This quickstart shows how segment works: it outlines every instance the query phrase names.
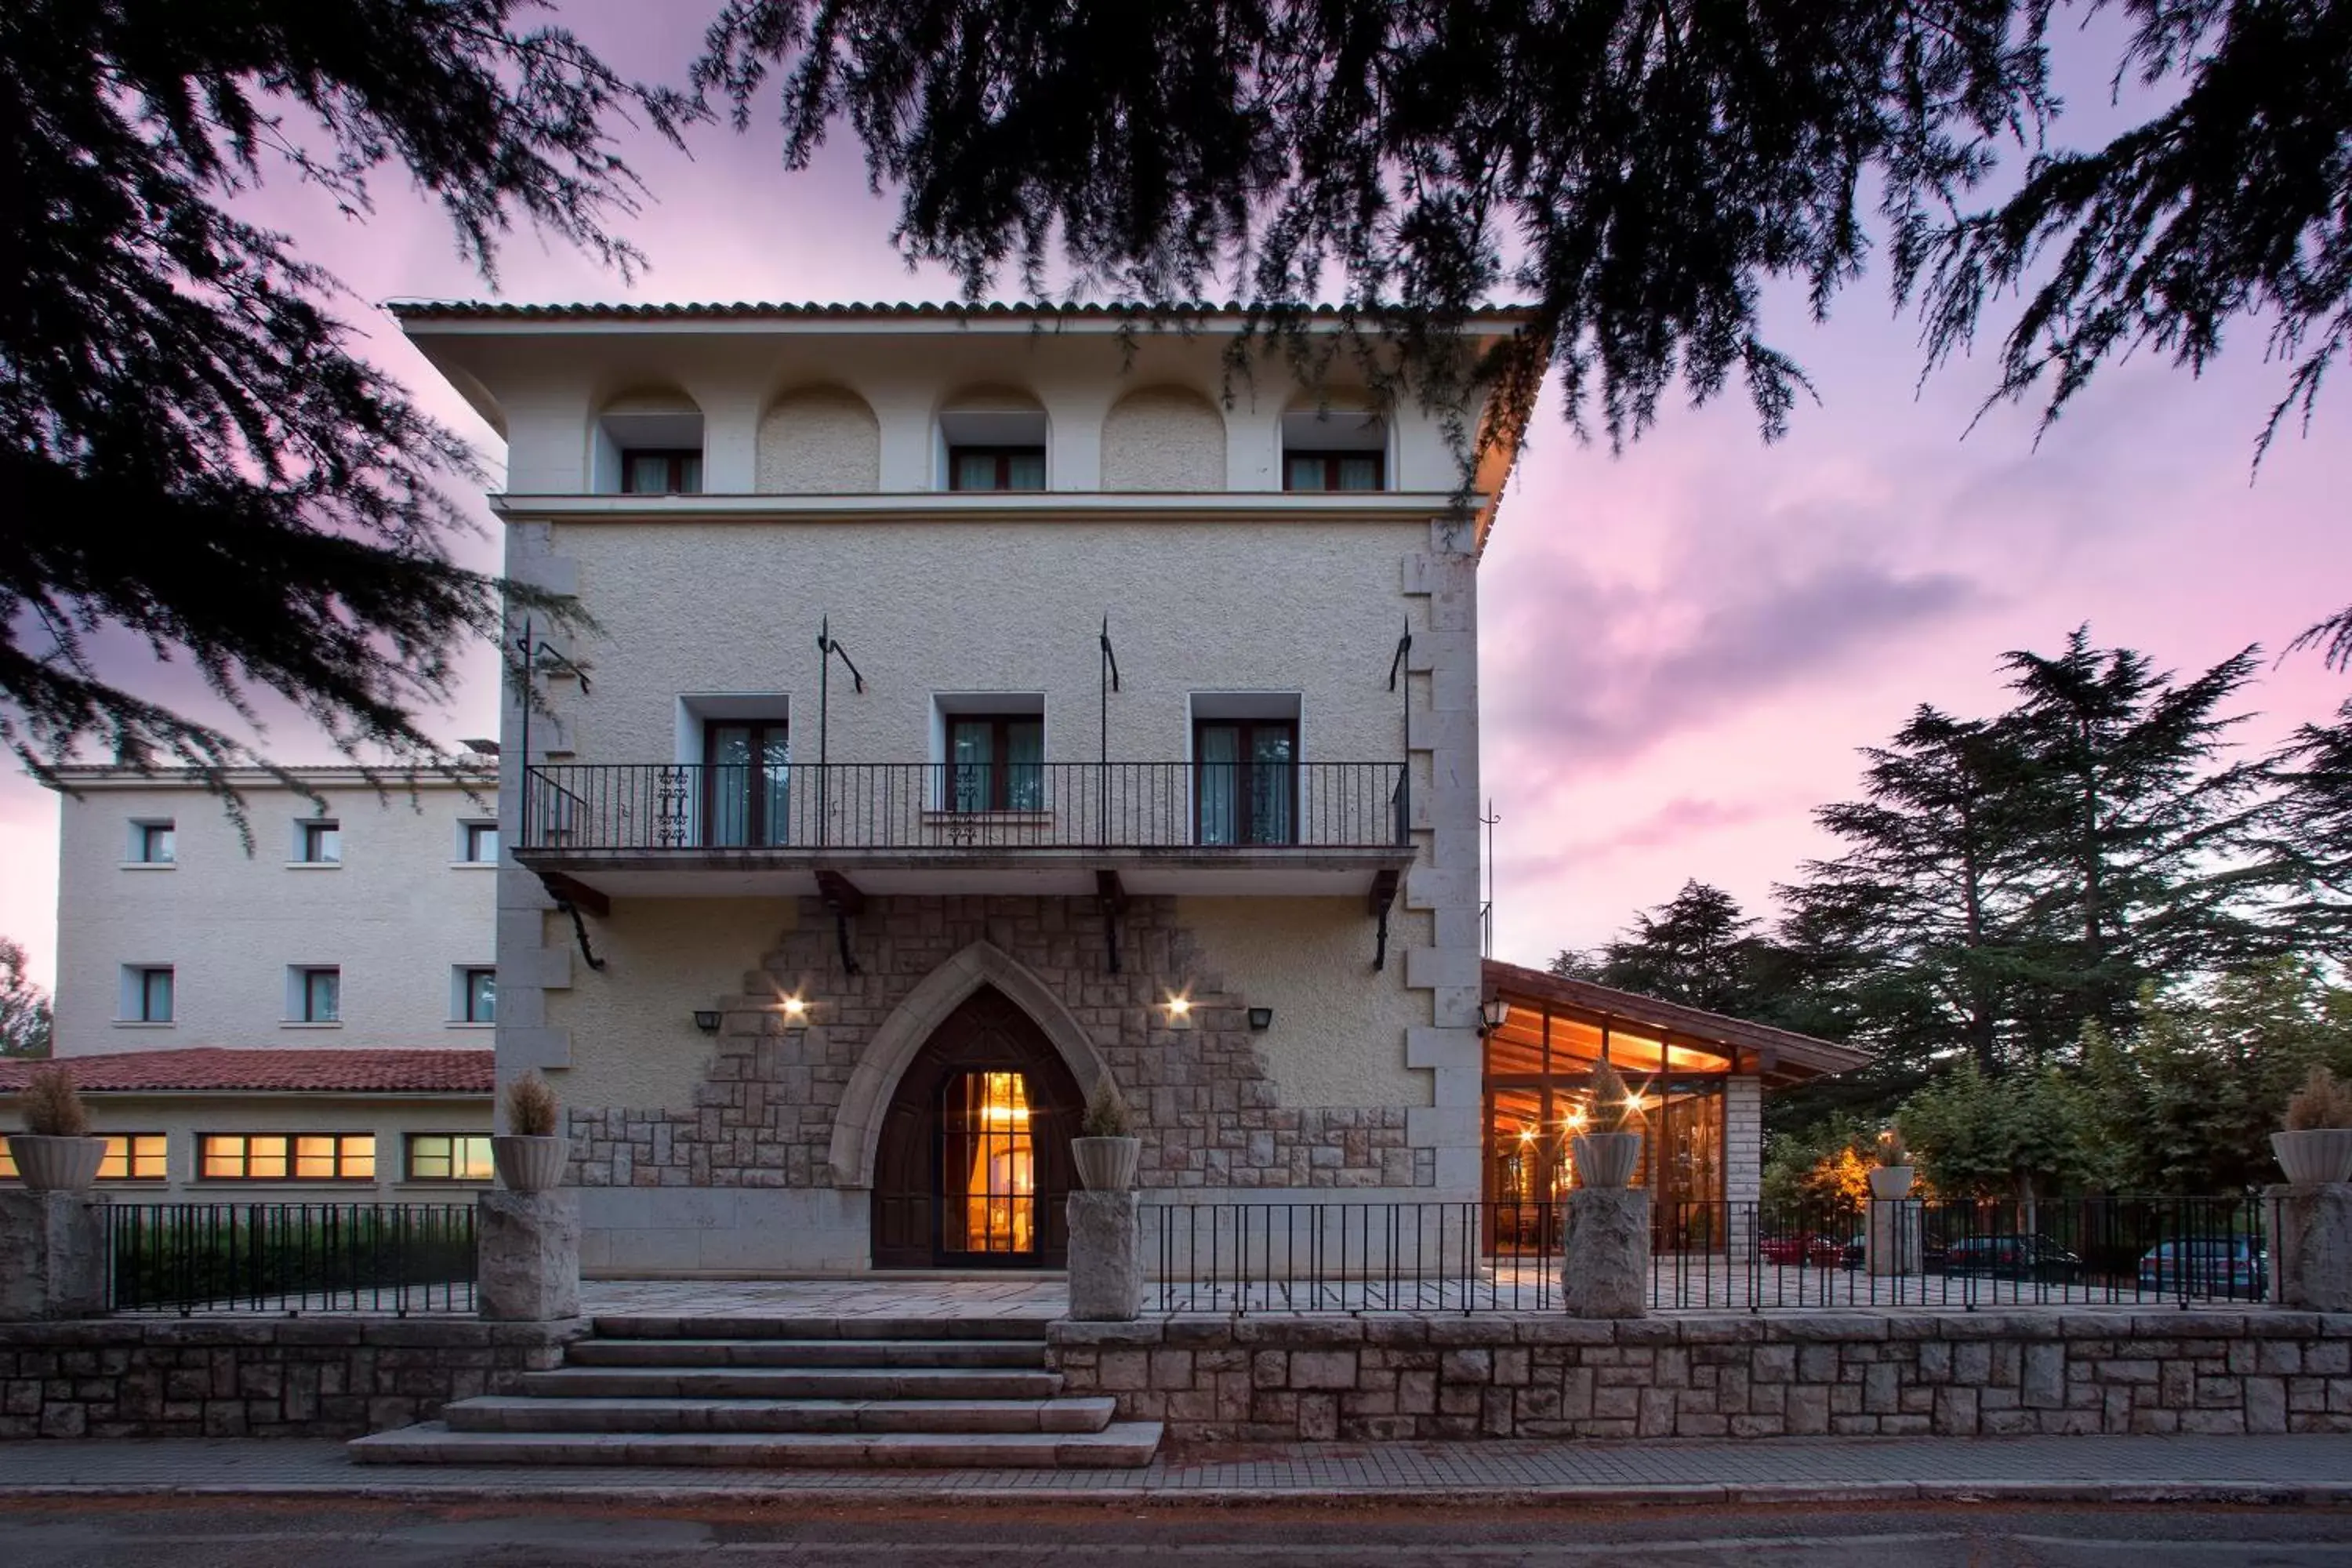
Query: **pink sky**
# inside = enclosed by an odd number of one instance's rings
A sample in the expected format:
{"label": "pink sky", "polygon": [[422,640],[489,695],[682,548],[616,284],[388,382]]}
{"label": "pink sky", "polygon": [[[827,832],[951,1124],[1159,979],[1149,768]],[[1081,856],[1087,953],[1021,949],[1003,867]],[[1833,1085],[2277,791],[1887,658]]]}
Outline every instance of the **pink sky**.
{"label": "pink sky", "polygon": [[[2309,437],[2284,437],[2249,486],[2250,444],[2284,380],[2248,328],[2202,382],[2145,358],[2106,371],[2035,450],[2032,415],[2006,409],[1967,429],[1993,374],[1985,363],[1956,364],[1914,396],[1919,360],[1913,324],[1893,318],[1877,274],[1849,289],[1824,329],[1790,310],[1778,338],[1811,373],[1822,401],[1798,410],[1788,439],[1765,448],[1743,402],[1668,411],[1658,428],[1622,458],[1576,443],[1551,406],[1539,413],[1481,574],[1485,784],[1499,815],[1497,954],[1538,964],[1560,946],[1594,944],[1693,876],[1720,883],[1754,906],[1827,845],[1810,811],[1853,792],[1857,747],[1885,739],[1918,702],[1980,713],[2001,701],[1997,659],[2013,647],[2053,650],[2075,625],[2188,672],[2255,642],[2272,649],[2352,597],[2345,525],[2352,486],[2351,386],[2333,389]],[[658,202],[625,228],[654,264],[634,289],[582,258],[521,234],[501,254],[501,294],[520,301],[945,299],[955,291],[943,274],[908,272],[887,244],[892,205],[867,194],[854,150],[836,146],[817,171],[787,179],[764,125],[746,136],[702,127],[688,159],[655,143],[630,152]],[[446,226],[387,175],[373,222],[354,226],[286,176],[261,192],[255,207],[345,280],[370,353],[498,462],[500,447],[372,305],[399,296],[479,296],[487,289],[456,258]],[[53,965],[57,805],[47,791],[13,773],[0,782],[0,931],[25,942],[43,984]],[[654,9],[569,4],[564,15],[610,58],[646,74],[681,71],[696,36]],[[2246,736],[2264,745],[2298,721],[2326,719],[2352,687],[2306,654],[2263,677]],[[495,731],[494,672],[485,652],[457,702],[428,727],[451,739]],[[265,738],[281,762],[330,761],[325,742],[288,721]],[[492,545],[474,539],[460,552],[488,566]]]}

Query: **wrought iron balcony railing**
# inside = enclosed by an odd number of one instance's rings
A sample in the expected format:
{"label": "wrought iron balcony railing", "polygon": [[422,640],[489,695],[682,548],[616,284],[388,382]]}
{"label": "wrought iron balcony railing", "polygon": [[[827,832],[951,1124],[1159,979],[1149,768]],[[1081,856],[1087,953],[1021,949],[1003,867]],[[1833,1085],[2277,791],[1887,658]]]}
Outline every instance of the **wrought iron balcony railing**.
{"label": "wrought iron balcony railing", "polygon": [[546,764],[526,770],[517,847],[523,851],[679,852],[799,850],[1162,850],[1250,852],[1286,848],[1397,849],[1411,845],[1407,769],[1401,763],[1013,763],[991,764]]}

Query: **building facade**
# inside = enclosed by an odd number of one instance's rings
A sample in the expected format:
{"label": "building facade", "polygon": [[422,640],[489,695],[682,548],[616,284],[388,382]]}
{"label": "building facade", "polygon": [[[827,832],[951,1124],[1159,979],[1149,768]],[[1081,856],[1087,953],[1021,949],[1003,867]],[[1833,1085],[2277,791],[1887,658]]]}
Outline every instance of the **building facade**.
{"label": "building facade", "polygon": [[[128,1189],[190,1198],[295,1194],[362,1200],[428,1196],[487,1179],[492,1045],[496,1016],[495,877],[500,852],[495,777],[486,766],[472,773],[365,776],[352,767],[233,772],[236,811],[194,773],[68,766],[60,776],[58,953],[52,1054],[73,1068],[100,1132],[118,1141],[102,1178]],[[28,1068],[9,1064],[0,1088],[13,1087]]]}
{"label": "building facade", "polygon": [[[501,741],[509,863],[498,875],[499,1074],[541,1069],[566,1100],[592,1272],[644,1275],[1055,1265],[1061,1258],[1069,1142],[1087,1099],[1114,1085],[1136,1113],[1147,1202],[1475,1200],[1493,1182],[1478,886],[1477,566],[1519,432],[1482,398],[1381,395],[1331,313],[1305,330],[1335,350],[1312,374],[1216,310],[1160,331],[1096,308],[399,306],[410,339],[507,442],[506,572],[550,600],[511,612],[530,695],[511,694]],[[1762,1064],[1723,1060],[1751,1112]],[[1501,313],[1473,328],[1481,347],[1517,330]]]}

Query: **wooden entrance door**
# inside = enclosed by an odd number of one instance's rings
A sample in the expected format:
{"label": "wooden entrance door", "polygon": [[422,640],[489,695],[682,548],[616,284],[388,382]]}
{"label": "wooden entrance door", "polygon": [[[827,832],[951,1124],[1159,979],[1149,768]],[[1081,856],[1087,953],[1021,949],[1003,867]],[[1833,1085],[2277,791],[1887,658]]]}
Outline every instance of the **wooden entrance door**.
{"label": "wooden entrance door", "polygon": [[879,1134],[872,1202],[872,1250],[875,1268],[1061,1267],[1066,1258],[1066,1197],[1074,1184],[1068,1148],[1083,1107],[1076,1083],[1039,1026],[999,992],[983,987],[942,1022],[903,1073]]}

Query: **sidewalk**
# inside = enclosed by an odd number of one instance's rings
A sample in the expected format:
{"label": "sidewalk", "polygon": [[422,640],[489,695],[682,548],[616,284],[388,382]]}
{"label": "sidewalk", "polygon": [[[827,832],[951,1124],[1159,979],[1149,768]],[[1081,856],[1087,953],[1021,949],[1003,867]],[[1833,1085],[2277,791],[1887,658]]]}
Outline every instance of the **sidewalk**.
{"label": "sidewalk", "polygon": [[593,1495],[601,1501],[646,1503],[784,1495],[799,1500],[1080,1500],[1177,1504],[1386,1500],[1441,1506],[1537,1502],[1726,1504],[1909,1501],[2221,1501],[2352,1505],[2352,1436],[1802,1439],[1602,1445],[1512,1441],[1451,1444],[1321,1445],[1202,1451],[1126,1470],[719,1470],[635,1467],[362,1467],[350,1462],[341,1443],[306,1440],[24,1441],[0,1445],[0,1499],[37,1495],[215,1495],[507,1500]]}

